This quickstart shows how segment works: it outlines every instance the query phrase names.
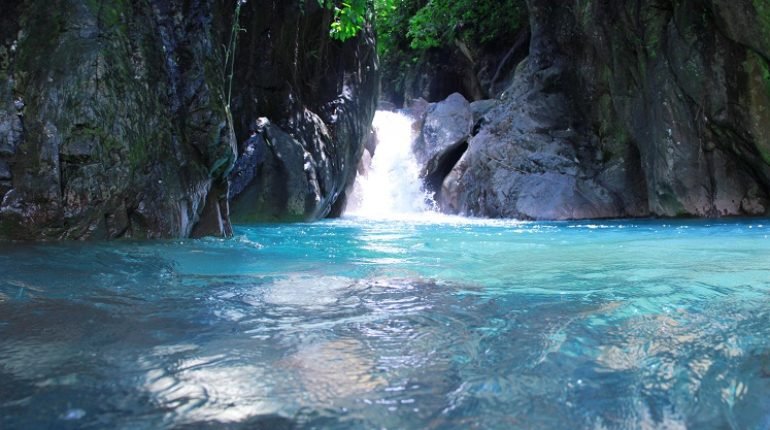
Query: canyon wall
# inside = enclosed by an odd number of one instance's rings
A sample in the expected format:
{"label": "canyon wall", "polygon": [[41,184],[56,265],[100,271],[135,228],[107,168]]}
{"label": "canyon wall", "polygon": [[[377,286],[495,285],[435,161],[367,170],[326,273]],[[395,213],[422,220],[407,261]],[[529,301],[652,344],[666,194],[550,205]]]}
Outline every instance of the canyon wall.
{"label": "canyon wall", "polygon": [[[531,40],[527,54],[512,70],[509,86],[502,92],[487,91],[497,96],[490,110],[479,117],[464,142],[468,149],[457,154],[458,142],[451,147],[453,154],[439,153],[445,164],[436,169],[436,162],[425,171],[444,211],[470,215],[530,219],[564,219],[657,216],[699,216],[704,217],[766,215],[770,206],[770,8],[762,1],[685,0],[631,1],[624,2],[575,0],[557,4],[542,0],[529,0],[528,5]],[[431,134],[423,127],[423,137]]]}
{"label": "canyon wall", "polygon": [[[231,35],[235,2],[218,0],[156,0],[149,2],[70,0],[0,0],[0,159],[0,238],[24,239],[149,238],[231,234],[228,199],[234,197],[236,212],[244,218],[313,219],[339,211],[360,155],[377,96],[376,63],[370,28],[346,44],[329,40],[328,31],[333,13],[310,1],[251,1],[243,3],[232,85],[225,64],[225,50]],[[266,120],[273,144],[264,163],[251,169],[239,165],[238,196],[228,189],[235,160],[258,119]],[[232,116],[226,109],[232,91]]]}

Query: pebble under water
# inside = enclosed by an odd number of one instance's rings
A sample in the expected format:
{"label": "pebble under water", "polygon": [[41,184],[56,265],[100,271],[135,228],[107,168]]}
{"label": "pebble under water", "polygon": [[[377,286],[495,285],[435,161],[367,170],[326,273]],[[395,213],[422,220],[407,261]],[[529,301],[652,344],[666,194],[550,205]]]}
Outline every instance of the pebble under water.
{"label": "pebble under water", "polygon": [[381,221],[352,218],[317,223],[236,228],[236,238],[134,243],[0,244],[0,429],[54,428],[435,429],[768,429],[770,418],[770,220],[532,223],[435,218]]}

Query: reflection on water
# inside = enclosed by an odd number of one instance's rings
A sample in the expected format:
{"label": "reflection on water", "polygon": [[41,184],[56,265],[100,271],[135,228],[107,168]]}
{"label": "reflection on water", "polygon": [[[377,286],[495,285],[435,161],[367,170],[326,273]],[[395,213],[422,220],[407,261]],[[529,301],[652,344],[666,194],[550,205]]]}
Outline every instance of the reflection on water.
{"label": "reflection on water", "polygon": [[138,243],[0,245],[0,428],[382,428],[671,429],[770,428],[770,228],[753,222],[663,224],[650,222],[596,224],[487,222],[447,218],[441,225],[422,220],[373,224],[353,219],[310,225],[239,228],[237,239]]}
{"label": "reflection on water", "polygon": [[385,385],[385,381],[375,373],[375,362],[367,353],[365,346],[362,342],[350,339],[320,342],[302,347],[296,352],[279,362],[280,368],[289,371],[294,374],[299,383],[297,394],[310,403],[332,407],[338,399],[349,398],[359,398],[366,395],[381,386]]}

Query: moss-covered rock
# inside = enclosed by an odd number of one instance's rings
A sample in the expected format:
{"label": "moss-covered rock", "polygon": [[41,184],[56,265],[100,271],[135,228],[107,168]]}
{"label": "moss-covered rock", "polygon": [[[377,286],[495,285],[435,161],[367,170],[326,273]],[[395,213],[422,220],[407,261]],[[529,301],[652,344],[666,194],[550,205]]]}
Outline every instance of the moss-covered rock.
{"label": "moss-covered rock", "polygon": [[222,48],[230,37],[235,3],[210,0],[133,2],[125,0],[0,0],[0,205],[0,238],[33,239],[138,237],[143,238],[229,234],[228,176],[237,155],[236,135],[244,141],[257,118],[266,117],[273,121],[276,144],[262,173],[264,177],[247,188],[263,205],[236,200],[240,220],[281,219],[315,219],[340,211],[347,186],[351,184],[373,113],[377,89],[376,62],[371,28],[346,44],[332,41],[327,35],[332,13],[311,1],[300,11],[300,1],[285,2],[253,1],[242,6],[240,48],[236,53],[232,116],[225,107],[226,75]]}
{"label": "moss-covered rock", "polygon": [[205,75],[204,70],[220,63],[221,29],[213,25],[212,17],[230,12],[218,9],[218,2],[199,1],[194,8],[185,9],[173,1],[144,2],[75,0],[2,2],[1,7],[12,12],[4,24],[17,27],[15,32],[3,31],[0,43],[6,53],[0,87],[0,158],[11,166],[11,179],[0,206],[1,237],[18,239],[63,238],[175,237],[192,235],[195,227],[214,215],[216,229],[195,229],[197,234],[227,235],[229,227],[226,211],[203,211],[212,201],[226,209],[226,175],[235,158],[234,138],[221,96],[223,82]]}

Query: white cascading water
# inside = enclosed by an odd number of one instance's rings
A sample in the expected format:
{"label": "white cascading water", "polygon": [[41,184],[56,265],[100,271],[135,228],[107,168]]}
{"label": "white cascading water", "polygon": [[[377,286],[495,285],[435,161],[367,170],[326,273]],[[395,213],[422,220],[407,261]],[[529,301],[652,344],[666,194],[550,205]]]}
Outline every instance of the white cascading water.
{"label": "white cascading water", "polygon": [[357,180],[355,194],[349,211],[352,215],[370,218],[395,218],[427,212],[431,210],[429,203],[431,199],[429,194],[424,191],[420,177],[420,168],[412,152],[412,144],[414,137],[411,119],[404,115],[388,111],[377,111],[374,118],[373,125],[377,135],[378,142],[370,168],[366,175],[360,175]]}

